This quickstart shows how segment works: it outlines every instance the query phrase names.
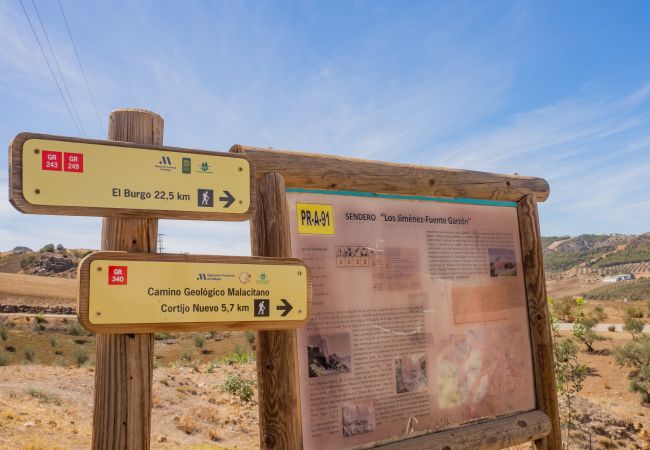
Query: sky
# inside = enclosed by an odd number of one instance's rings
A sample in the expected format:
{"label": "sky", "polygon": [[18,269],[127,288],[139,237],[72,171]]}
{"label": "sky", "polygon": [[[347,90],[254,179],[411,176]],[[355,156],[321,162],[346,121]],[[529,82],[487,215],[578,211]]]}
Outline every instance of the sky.
{"label": "sky", "polygon": [[[136,107],[158,112],[165,120],[164,144],[225,152],[235,143],[391,161],[543,177],[550,183],[551,195],[540,207],[542,234],[624,233],[635,234],[650,231],[650,5],[644,1],[608,2],[578,1],[411,2],[391,1],[264,2],[200,1],[101,1],[60,0],[99,113],[93,106],[57,1],[21,0],[54,69],[58,73],[34,8],[36,4],[82,126],[78,126],[68,112],[18,0],[0,0],[0,139],[8,143],[21,131],[105,139],[109,112],[117,108]],[[23,244],[37,249],[49,242],[75,248],[100,248],[101,218],[22,215],[6,201],[0,201],[0,252]],[[249,223],[160,220],[167,252],[249,254]],[[7,163],[4,157],[0,163],[0,184],[7,193]]]}

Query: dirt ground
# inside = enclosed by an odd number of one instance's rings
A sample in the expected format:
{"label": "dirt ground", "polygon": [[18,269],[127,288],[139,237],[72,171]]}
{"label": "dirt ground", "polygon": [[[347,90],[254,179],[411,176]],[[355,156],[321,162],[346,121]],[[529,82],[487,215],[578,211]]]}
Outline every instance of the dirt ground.
{"label": "dirt ground", "polygon": [[[154,372],[151,444],[153,449],[224,449],[228,448],[247,449],[258,448],[258,412],[255,397],[249,403],[219,389],[229,374],[239,374],[248,379],[254,379],[254,363],[221,366],[211,373],[199,372],[192,368],[158,368]],[[0,449],[87,449],[91,440],[94,368],[69,368],[37,365],[0,367]]]}
{"label": "dirt ground", "polygon": [[10,305],[19,304],[41,306],[76,306],[77,284],[77,280],[49,277],[45,277],[8,273],[0,273],[0,304],[5,304]]}

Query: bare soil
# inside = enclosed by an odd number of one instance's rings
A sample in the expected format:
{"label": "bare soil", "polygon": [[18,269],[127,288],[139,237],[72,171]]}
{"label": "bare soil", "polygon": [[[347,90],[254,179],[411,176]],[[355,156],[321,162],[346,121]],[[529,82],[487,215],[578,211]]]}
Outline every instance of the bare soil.
{"label": "bare soil", "polygon": [[9,273],[0,273],[0,304],[22,305],[55,306],[76,306],[77,284],[76,280],[61,278],[39,276]]}

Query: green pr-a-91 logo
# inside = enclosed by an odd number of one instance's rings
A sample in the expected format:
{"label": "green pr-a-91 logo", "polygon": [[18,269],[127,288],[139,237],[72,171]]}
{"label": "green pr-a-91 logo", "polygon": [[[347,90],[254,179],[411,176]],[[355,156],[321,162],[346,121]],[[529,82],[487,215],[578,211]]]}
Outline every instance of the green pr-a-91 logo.
{"label": "green pr-a-91 logo", "polygon": [[186,174],[190,174],[191,172],[191,158],[182,158],[182,173]]}
{"label": "green pr-a-91 logo", "polygon": [[200,165],[200,170],[203,172],[207,172],[209,170],[209,166],[207,162],[202,162]]}

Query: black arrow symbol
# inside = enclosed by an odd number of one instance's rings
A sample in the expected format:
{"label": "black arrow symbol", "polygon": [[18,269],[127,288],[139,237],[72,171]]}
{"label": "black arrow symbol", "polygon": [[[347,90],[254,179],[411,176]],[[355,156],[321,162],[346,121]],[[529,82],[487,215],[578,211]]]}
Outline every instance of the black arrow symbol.
{"label": "black arrow symbol", "polygon": [[226,196],[219,197],[219,201],[226,202],[224,206],[224,208],[228,208],[235,200],[235,199],[229,191],[225,190],[223,191]]}
{"label": "black arrow symbol", "polygon": [[283,306],[278,305],[276,308],[277,310],[284,311],[281,315],[283,317],[287,315],[293,308],[293,306],[285,299],[281,299]]}

